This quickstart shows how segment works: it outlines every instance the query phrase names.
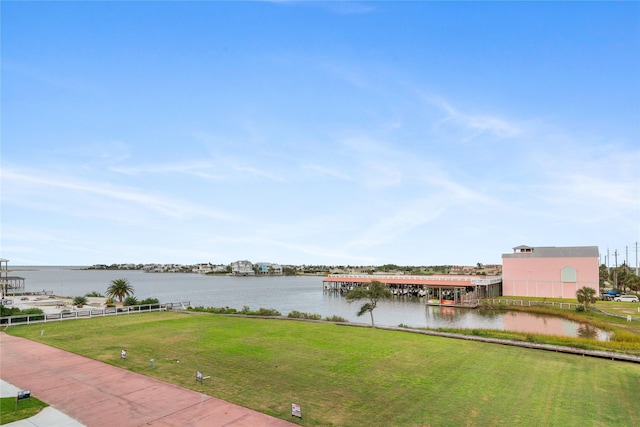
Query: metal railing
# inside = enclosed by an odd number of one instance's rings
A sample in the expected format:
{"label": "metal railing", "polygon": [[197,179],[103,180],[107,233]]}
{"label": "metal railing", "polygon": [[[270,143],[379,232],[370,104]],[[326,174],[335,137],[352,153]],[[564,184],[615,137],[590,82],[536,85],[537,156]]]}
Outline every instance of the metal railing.
{"label": "metal railing", "polygon": [[89,307],[85,309],[63,310],[58,313],[24,314],[19,314],[11,316],[0,317],[0,325],[6,326],[41,323],[56,321],[75,319],[133,314],[153,312],[164,311],[176,309],[185,309],[190,306],[190,302],[178,302],[176,303],[162,303],[115,307],[109,307],[99,308]]}

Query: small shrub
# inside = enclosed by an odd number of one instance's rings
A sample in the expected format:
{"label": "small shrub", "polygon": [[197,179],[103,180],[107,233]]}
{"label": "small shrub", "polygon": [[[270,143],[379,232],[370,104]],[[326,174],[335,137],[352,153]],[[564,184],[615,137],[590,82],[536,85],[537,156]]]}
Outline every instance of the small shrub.
{"label": "small shrub", "polygon": [[138,305],[145,305],[158,304],[159,302],[160,301],[156,298],[147,298],[138,302]]}
{"label": "small shrub", "polygon": [[88,297],[103,297],[103,295],[96,291],[92,291],[92,292],[86,294],[85,296]]}
{"label": "small shrub", "polygon": [[124,299],[123,304],[125,306],[133,306],[138,305],[138,301],[136,297],[134,296],[129,296]]}
{"label": "small shrub", "polygon": [[582,305],[577,305],[575,309],[576,312],[583,312],[585,311],[585,307]]}
{"label": "small shrub", "polygon": [[315,320],[321,320],[322,318],[320,314],[316,314],[306,313],[297,311],[293,311],[289,313],[287,317],[292,318],[306,319]]}
{"label": "small shrub", "polygon": [[195,306],[197,307],[188,307],[187,309],[188,311],[201,312],[205,312],[219,314],[237,314],[237,310],[233,308],[225,307],[221,307],[217,308],[211,307]]}
{"label": "small shrub", "polygon": [[262,307],[258,309],[257,315],[262,316],[281,316],[281,313],[278,311],[274,309],[271,309],[263,308]]}
{"label": "small shrub", "polygon": [[22,310],[18,309],[19,314],[25,314],[30,315],[43,314],[43,310],[38,308],[27,308]]}
{"label": "small shrub", "polygon": [[339,316],[333,315],[329,317],[324,318],[326,319],[325,320],[333,322],[340,322],[344,323],[349,322],[344,318]]}
{"label": "small shrub", "polygon": [[88,300],[86,296],[75,296],[73,300],[73,305],[79,306],[86,305],[88,302]]}

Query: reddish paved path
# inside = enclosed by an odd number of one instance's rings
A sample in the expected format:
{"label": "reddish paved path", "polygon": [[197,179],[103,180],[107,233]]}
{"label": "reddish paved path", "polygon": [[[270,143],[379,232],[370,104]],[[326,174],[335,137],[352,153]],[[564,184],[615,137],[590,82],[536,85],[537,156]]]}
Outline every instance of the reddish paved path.
{"label": "reddish paved path", "polygon": [[282,427],[294,424],[193,391],[64,351],[36,342],[0,333],[0,377],[19,388],[31,390],[32,395],[42,400],[88,427],[115,426],[201,426],[214,427],[219,426],[242,427],[267,426]]}

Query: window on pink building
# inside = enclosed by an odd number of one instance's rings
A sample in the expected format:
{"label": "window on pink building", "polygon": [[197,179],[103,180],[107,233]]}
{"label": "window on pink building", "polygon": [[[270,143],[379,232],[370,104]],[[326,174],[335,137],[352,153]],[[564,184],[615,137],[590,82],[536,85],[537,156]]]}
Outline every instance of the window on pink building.
{"label": "window on pink building", "polygon": [[564,282],[569,282],[573,283],[577,282],[577,276],[575,268],[574,268],[570,266],[565,266],[561,271],[561,281]]}

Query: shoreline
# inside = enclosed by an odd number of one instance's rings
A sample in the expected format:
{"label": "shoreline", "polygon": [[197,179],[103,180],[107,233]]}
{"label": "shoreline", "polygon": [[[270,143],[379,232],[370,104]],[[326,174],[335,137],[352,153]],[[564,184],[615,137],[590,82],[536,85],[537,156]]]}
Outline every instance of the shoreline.
{"label": "shoreline", "polygon": [[42,310],[44,314],[59,314],[63,312],[70,312],[90,310],[96,308],[101,309],[106,307],[106,297],[87,297],[88,303],[81,306],[77,306],[73,305],[73,297],[51,295],[47,296],[41,295],[23,295],[15,297],[5,298],[5,301],[11,301],[11,303],[4,305],[9,308],[16,308],[23,310],[36,308]]}

